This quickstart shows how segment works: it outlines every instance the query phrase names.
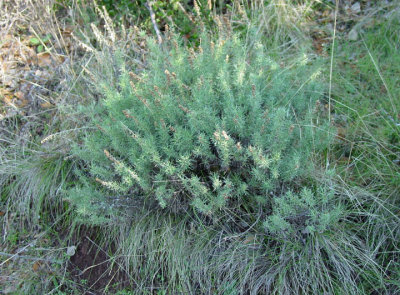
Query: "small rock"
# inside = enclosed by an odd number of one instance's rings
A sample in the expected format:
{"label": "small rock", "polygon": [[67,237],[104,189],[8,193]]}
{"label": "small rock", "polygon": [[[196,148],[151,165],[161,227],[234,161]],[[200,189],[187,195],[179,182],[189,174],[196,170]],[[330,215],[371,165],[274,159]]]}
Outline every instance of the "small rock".
{"label": "small rock", "polygon": [[349,33],[348,35],[348,39],[352,41],[357,41],[358,39],[358,31],[357,33],[356,29],[353,28]]}
{"label": "small rock", "polygon": [[353,13],[360,13],[361,11],[361,7],[359,2],[354,3],[351,7],[351,9]]}
{"label": "small rock", "polygon": [[76,246],[71,246],[67,248],[67,256],[74,256],[76,251]]}
{"label": "small rock", "polygon": [[36,70],[35,73],[36,76],[40,77],[42,75],[42,71],[40,70]]}

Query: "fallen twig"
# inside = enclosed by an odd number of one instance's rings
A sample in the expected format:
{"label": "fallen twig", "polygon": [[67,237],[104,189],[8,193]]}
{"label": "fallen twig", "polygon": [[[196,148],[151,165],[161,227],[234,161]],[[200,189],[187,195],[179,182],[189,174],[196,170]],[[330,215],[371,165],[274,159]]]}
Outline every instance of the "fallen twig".
{"label": "fallen twig", "polygon": [[158,43],[161,44],[162,42],[161,32],[160,31],[157,25],[155,17],[155,14],[153,10],[150,2],[148,0],[144,5],[149,11],[151,20],[156,33],[158,39]]}

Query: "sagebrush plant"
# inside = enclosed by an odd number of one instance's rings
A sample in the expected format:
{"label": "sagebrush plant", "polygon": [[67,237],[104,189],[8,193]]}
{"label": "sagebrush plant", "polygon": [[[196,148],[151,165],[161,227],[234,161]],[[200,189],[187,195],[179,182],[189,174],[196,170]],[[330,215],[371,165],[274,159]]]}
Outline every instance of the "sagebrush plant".
{"label": "sagebrush plant", "polygon": [[258,43],[248,51],[237,38],[213,40],[204,34],[199,47],[187,49],[174,34],[161,47],[150,38],[144,68],[127,68],[124,55],[113,49],[96,55],[96,69],[108,70],[92,77],[99,91],[99,99],[82,109],[88,125],[80,143],[74,149],[75,156],[80,159],[80,169],[75,171],[79,180],[68,192],[68,198],[76,207],[83,222],[111,226],[110,239],[116,242],[117,252],[138,293],[153,288],[163,288],[169,293],[232,294],[307,293],[337,293],[362,294],[374,290],[384,292],[380,269],[374,258],[373,250],[363,237],[357,235],[364,219],[372,218],[359,203],[371,203],[362,195],[355,197],[346,190],[336,186],[333,180],[336,171],[318,168],[324,163],[325,151],[335,133],[325,118],[324,86],[320,80],[318,68],[311,65],[304,56],[286,67],[273,61]]}
{"label": "sagebrush plant", "polygon": [[204,36],[202,44],[196,51],[188,50],[173,37],[173,48],[167,51],[150,41],[146,70],[138,74],[126,69],[121,62],[117,83],[109,84],[105,81],[100,82],[105,99],[85,109],[96,129],[86,136],[80,149],[76,149],[76,154],[89,165],[81,175],[82,186],[73,190],[70,196],[84,215],[112,219],[119,215],[114,212],[139,200],[157,200],[160,207],[176,211],[185,211],[190,207],[205,215],[212,216],[223,210],[241,210],[239,206],[250,205],[250,212],[259,206],[271,206],[272,196],[283,194],[288,188],[299,189],[301,182],[311,178],[313,167],[311,160],[313,153],[325,149],[333,132],[320,116],[318,105],[323,93],[322,85],[317,80],[318,71],[310,72],[304,59],[293,70],[285,71],[268,57],[261,45],[249,56],[239,40],[211,42]]}
{"label": "sagebrush plant", "polygon": [[343,214],[343,210],[339,204],[336,204],[336,206],[332,207],[332,200],[334,197],[334,191],[318,190],[318,193],[313,193],[309,188],[303,188],[299,194],[295,194],[289,190],[285,195],[274,199],[273,208],[273,212],[264,223],[271,233],[278,233],[282,236],[286,235],[289,237],[298,230],[302,230],[302,233],[325,232],[328,228],[330,226],[338,221]]}
{"label": "sagebrush plant", "polygon": [[[93,32],[98,42],[86,48],[94,54],[84,68],[101,92],[93,96],[93,88],[80,80],[70,88],[79,85],[86,103],[95,97],[96,102],[76,118],[69,110],[62,112],[77,121],[86,115],[85,127],[52,131],[41,143],[52,142],[59,138],[75,140],[75,130],[88,131],[74,151],[81,160],[70,162],[72,157],[67,156],[68,141],[63,141],[51,152],[46,145],[31,150],[32,155],[17,162],[1,163],[0,176],[2,202],[7,202],[7,215],[14,212],[33,217],[27,222],[34,226],[38,216],[45,227],[47,219],[63,221],[70,206],[61,201],[62,187],[79,186],[67,192],[86,223],[106,223],[104,227],[98,227],[101,247],[110,255],[111,266],[106,272],[114,272],[113,264],[128,275],[134,294],[319,294],[395,294],[398,287],[398,244],[399,230],[395,207],[391,208],[376,196],[332,182],[335,171],[323,172],[312,165],[313,156],[323,152],[333,133],[324,121],[324,88],[317,70],[305,59],[298,59],[291,65],[274,63],[256,42],[250,42],[253,51],[243,47],[239,39],[212,41],[203,35],[199,46],[187,51],[178,39],[164,42],[163,49],[152,43],[145,63],[138,57],[144,47],[138,48],[134,28],[131,35],[115,35],[105,18],[106,36]],[[69,171],[76,163],[81,164],[77,174],[80,178],[70,178]],[[68,219],[74,219],[70,213],[62,228],[70,230],[70,237],[77,229],[70,229]],[[10,147],[0,148],[0,155],[10,157]],[[37,285],[28,283],[23,286],[27,290],[38,290]],[[65,283],[63,274],[58,287],[50,285],[53,293]],[[206,142],[201,146],[197,130],[201,130]],[[141,179],[150,184],[143,189]],[[168,134],[162,131],[164,121]],[[185,160],[191,164],[184,170]],[[57,203],[56,210],[48,210]],[[132,81],[134,89],[127,87]],[[141,68],[132,68],[132,63]]]}

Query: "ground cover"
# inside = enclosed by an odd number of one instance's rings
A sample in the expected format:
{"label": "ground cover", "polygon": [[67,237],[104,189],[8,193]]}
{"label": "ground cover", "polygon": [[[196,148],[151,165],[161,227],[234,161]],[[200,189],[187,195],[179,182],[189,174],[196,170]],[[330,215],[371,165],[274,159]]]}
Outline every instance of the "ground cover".
{"label": "ground cover", "polygon": [[[200,8],[185,2],[182,7],[139,3],[141,14],[133,16],[134,25],[118,18],[110,21],[105,10],[79,1],[14,1],[11,5],[2,2],[1,79],[1,205],[0,214],[2,229],[1,252],[1,291],[10,294],[52,293],[59,294],[178,294],[240,294],[253,291],[284,293],[314,292],[368,294],[395,294],[399,288],[399,201],[399,102],[398,97],[399,21],[399,6],[393,0],[376,4],[372,1],[340,1],[336,8],[334,1],[295,1],[289,4],[283,1],[215,3],[198,3]],[[238,34],[249,48],[254,47],[259,39],[282,71],[292,68],[302,56],[307,56],[309,65],[320,67],[320,79],[325,88],[320,94],[318,110],[336,129],[336,138],[328,150],[313,158],[323,171],[335,171],[330,184],[346,213],[340,220],[336,232],[312,235],[307,232],[296,242],[282,234],[283,228],[264,233],[258,225],[265,221],[269,227],[280,218],[289,223],[294,212],[286,211],[287,206],[297,206],[301,213],[305,208],[299,201],[306,200],[307,193],[283,196],[269,219],[257,223],[258,212],[240,217],[242,224],[235,228],[225,222],[226,212],[210,224],[206,219],[180,216],[175,212],[143,207],[122,224],[82,224],[82,218],[66,198],[68,189],[77,184],[76,170],[83,164],[70,152],[83,135],[92,132],[86,118],[77,110],[76,105],[101,100],[104,95],[92,85],[98,75],[113,79],[118,72],[111,62],[115,48],[121,49],[128,68],[137,69],[138,76],[146,67],[146,35],[155,35],[160,30],[163,43],[167,41],[166,26],[180,25],[185,44],[197,53],[202,29],[207,28],[207,21],[215,25],[211,33],[218,40]],[[315,178],[328,180],[326,174],[316,173]],[[157,17],[152,23],[150,5]],[[202,13],[210,4],[212,8],[207,14]],[[265,248],[272,236],[275,241]],[[266,256],[265,249],[273,253]],[[272,255],[278,259],[268,261]]]}

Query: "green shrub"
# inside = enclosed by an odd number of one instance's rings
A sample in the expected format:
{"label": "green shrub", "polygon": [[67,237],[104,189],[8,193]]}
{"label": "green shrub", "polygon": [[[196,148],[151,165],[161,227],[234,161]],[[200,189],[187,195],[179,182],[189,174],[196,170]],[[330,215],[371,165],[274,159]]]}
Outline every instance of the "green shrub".
{"label": "green shrub", "polygon": [[144,69],[127,69],[126,56],[110,51],[96,52],[97,65],[92,68],[99,71],[95,81],[100,91],[98,100],[84,109],[89,131],[74,151],[80,159],[79,180],[69,192],[69,199],[75,204],[82,220],[88,223],[105,223],[118,234],[110,232],[110,240],[116,241],[118,256],[141,287],[157,285],[169,294],[189,293],[220,294],[232,291],[241,294],[321,294],[364,294],[385,292],[380,266],[376,263],[374,249],[360,233],[365,223],[373,227],[374,215],[365,211],[364,205],[372,203],[371,197],[365,193],[353,194],[352,190],[335,184],[333,170],[329,173],[319,172],[314,160],[324,152],[334,133],[324,119],[324,87],[319,80],[318,71],[303,57],[285,68],[270,59],[262,46],[256,45],[250,53],[239,39],[220,40],[215,44],[202,35],[200,46],[194,49],[187,49],[174,37],[160,47],[150,40]]}
{"label": "green shrub", "polygon": [[252,54],[248,54],[238,39],[214,44],[203,37],[202,44],[196,51],[188,50],[173,39],[174,49],[159,48],[154,42],[150,42],[147,60],[148,68],[140,74],[131,73],[120,61],[117,81],[99,81],[105,98],[84,110],[90,115],[90,123],[98,129],[86,135],[81,149],[76,149],[76,153],[86,164],[86,170],[80,173],[81,187],[73,190],[70,197],[83,215],[112,219],[120,215],[115,212],[136,202],[147,201],[152,207],[155,200],[160,207],[177,212],[192,208],[204,215],[216,216],[222,211],[228,210],[253,212],[260,206],[270,207],[273,203],[271,196],[282,195],[289,189],[296,191],[302,186],[301,182],[311,178],[314,169],[311,159],[314,152],[324,150],[330,138],[328,128],[318,113],[318,99],[322,97],[322,86],[317,80],[317,72],[313,73],[307,68],[306,60],[299,61],[291,70],[284,70],[269,58],[260,44]]}
{"label": "green shrub", "polygon": [[334,191],[318,191],[315,195],[309,188],[305,188],[298,194],[294,194],[293,192],[289,191],[283,196],[274,199],[273,212],[264,223],[266,227],[271,233],[286,237],[290,237],[299,232],[303,233],[325,232],[331,224],[336,224],[344,212],[341,207],[337,205],[332,208],[332,200],[334,197]]}

